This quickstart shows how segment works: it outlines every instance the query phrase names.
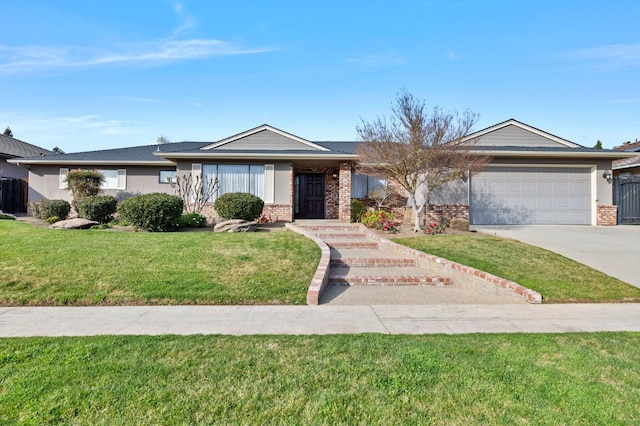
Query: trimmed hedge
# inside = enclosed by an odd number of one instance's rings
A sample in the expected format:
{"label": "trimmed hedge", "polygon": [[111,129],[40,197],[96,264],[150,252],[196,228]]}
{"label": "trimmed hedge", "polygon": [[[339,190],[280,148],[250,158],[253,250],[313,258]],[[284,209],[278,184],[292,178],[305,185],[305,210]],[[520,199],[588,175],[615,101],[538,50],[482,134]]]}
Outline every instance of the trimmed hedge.
{"label": "trimmed hedge", "polygon": [[351,199],[351,203],[350,208],[351,206],[350,221],[353,222],[360,222],[362,217],[367,211],[365,204],[361,200],[357,199]]}
{"label": "trimmed hedge", "polygon": [[199,213],[191,212],[193,213],[182,214],[179,218],[178,223],[180,227],[184,227],[197,228],[205,227],[207,223],[207,218]]}
{"label": "trimmed hedge", "polygon": [[179,217],[182,213],[184,205],[183,201],[180,197],[163,193],[152,193],[132,197],[122,202],[118,207],[118,212],[121,218],[128,222],[138,229],[142,229],[154,232],[159,232],[174,231],[178,226]]}
{"label": "trimmed hedge", "polygon": [[76,200],[76,205],[78,212],[78,216],[84,218],[102,223],[107,223],[113,219],[113,215],[117,210],[117,200],[115,197],[108,195],[95,195],[86,197]]}
{"label": "trimmed hedge", "polygon": [[264,205],[263,200],[256,196],[248,193],[235,192],[224,194],[217,199],[214,204],[214,207],[218,215],[225,220],[240,219],[251,221],[255,220],[261,215]]}
{"label": "trimmed hedge", "polygon": [[65,200],[59,199],[46,199],[31,203],[32,215],[40,219],[45,220],[52,217],[56,217],[60,220],[66,220],[71,209],[70,203]]}

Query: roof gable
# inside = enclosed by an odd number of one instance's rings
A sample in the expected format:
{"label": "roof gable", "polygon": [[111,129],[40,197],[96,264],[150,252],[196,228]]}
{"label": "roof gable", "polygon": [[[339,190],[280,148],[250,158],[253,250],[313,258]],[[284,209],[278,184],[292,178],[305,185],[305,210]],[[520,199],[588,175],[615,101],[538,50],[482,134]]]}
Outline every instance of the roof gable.
{"label": "roof gable", "polygon": [[213,144],[208,145],[201,148],[203,150],[226,150],[249,151],[263,150],[276,151],[329,151],[329,149],[299,137],[280,130],[266,124],[222,140]]}
{"label": "roof gable", "polygon": [[556,147],[573,148],[577,148],[581,146],[579,145],[513,119],[506,121],[476,132],[463,139],[466,140],[472,140],[477,139],[477,146],[503,146],[553,148]]}

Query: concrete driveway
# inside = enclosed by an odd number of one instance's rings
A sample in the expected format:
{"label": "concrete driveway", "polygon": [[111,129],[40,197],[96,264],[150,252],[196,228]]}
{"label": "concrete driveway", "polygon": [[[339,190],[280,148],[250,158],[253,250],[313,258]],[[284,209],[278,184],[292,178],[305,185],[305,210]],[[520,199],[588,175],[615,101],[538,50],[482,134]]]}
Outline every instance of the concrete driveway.
{"label": "concrete driveway", "polygon": [[555,225],[514,225],[512,226],[471,226],[477,231],[496,236],[514,239],[555,252],[601,271],[637,287],[640,287],[640,226],[629,225],[612,227]]}

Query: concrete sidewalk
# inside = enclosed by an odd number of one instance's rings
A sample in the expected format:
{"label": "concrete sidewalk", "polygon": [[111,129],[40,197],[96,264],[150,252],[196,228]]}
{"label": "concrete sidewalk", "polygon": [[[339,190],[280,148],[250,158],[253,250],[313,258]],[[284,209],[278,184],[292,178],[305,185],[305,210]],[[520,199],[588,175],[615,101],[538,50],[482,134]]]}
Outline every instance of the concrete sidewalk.
{"label": "concrete sidewalk", "polygon": [[309,335],[314,334],[353,334],[358,333],[411,334],[503,333],[524,332],[547,333],[613,331],[640,331],[640,304],[562,304],[550,305],[510,304],[506,305],[438,305],[315,306],[143,306],[121,307],[14,307],[0,308],[0,337],[29,336],[77,336],[100,335],[222,334],[229,335],[274,334]]}

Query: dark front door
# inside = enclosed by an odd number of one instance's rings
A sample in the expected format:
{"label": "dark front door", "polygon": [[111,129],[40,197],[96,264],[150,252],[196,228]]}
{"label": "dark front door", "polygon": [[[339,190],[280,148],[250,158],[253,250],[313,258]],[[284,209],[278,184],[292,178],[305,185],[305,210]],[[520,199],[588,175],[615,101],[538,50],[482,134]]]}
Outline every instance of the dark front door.
{"label": "dark front door", "polygon": [[309,174],[305,173],[299,175],[299,207],[297,217],[309,219],[324,219],[325,192],[325,174]]}

